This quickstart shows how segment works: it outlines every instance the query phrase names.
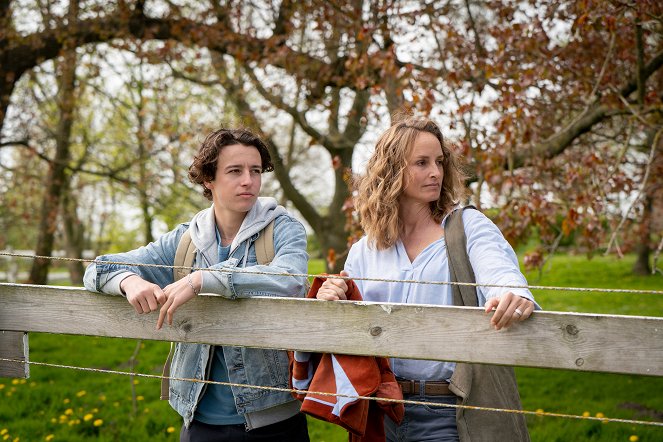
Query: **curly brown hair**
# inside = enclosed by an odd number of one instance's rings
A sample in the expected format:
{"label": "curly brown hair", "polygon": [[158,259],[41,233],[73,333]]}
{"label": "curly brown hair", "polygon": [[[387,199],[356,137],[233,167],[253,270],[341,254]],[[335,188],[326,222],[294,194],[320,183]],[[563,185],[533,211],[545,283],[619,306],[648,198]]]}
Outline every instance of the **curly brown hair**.
{"label": "curly brown hair", "polygon": [[384,250],[394,245],[400,234],[402,226],[399,210],[399,198],[405,188],[407,160],[419,133],[428,132],[435,136],[440,143],[444,157],[442,186],[439,199],[429,203],[431,215],[436,222],[441,223],[442,219],[467,193],[464,183],[466,176],[456,153],[449,146],[436,123],[426,117],[416,116],[405,116],[395,121],[378,139],[375,150],[366,167],[366,175],[358,179],[356,185],[358,192],[355,202],[361,225],[371,245],[376,246],[378,250]]}
{"label": "curly brown hair", "polygon": [[208,200],[212,201],[212,192],[203,184],[214,180],[216,174],[218,158],[223,147],[230,145],[239,144],[250,147],[255,147],[259,152],[261,159],[262,173],[273,171],[274,167],[267,146],[259,137],[248,130],[244,129],[229,129],[221,128],[207,135],[200,147],[188,171],[189,179],[195,184],[203,186],[203,194]]}

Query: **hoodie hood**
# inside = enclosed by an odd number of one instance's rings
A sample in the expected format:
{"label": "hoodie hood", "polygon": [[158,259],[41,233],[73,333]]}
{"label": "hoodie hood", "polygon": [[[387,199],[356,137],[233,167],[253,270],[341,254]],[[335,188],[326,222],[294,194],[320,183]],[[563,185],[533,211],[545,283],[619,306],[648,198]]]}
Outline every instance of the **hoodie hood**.
{"label": "hoodie hood", "polygon": [[[235,238],[231,244],[230,251],[231,255],[240,244],[253,236],[262,230],[277,217],[287,213],[284,207],[280,206],[274,198],[268,197],[259,197],[256,202],[246,215]],[[216,227],[214,211],[214,204],[212,206],[199,212],[192,218],[189,228],[191,238],[198,251],[202,253],[208,263],[213,263],[218,262],[218,253],[216,239]]]}

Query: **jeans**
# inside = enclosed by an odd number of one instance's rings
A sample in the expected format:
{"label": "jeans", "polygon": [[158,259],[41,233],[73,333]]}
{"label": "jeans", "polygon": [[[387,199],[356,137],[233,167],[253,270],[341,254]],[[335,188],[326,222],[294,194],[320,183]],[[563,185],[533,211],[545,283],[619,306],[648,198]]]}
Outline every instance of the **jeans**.
{"label": "jeans", "polygon": [[[458,442],[459,438],[456,423],[456,407],[438,407],[422,405],[405,404],[405,416],[400,425],[395,424],[390,418],[385,417],[385,425],[386,441],[391,442],[417,442],[421,441],[450,442]],[[409,400],[431,402],[452,405],[456,405],[458,397],[454,395],[442,396],[406,395],[405,399]]]}

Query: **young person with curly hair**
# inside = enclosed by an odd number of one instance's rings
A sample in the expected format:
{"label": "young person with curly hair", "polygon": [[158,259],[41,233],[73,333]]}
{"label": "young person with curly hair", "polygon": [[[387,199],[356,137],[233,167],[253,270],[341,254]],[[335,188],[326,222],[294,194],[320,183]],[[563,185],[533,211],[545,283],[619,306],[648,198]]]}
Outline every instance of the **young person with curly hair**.
{"label": "young person with curly hair", "polygon": [[[157,329],[166,321],[172,324],[174,314],[179,307],[202,292],[233,299],[256,296],[306,296],[306,277],[298,276],[307,272],[306,232],[303,226],[272,198],[259,197],[262,173],[274,170],[269,153],[263,141],[247,130],[219,129],[206,137],[189,169],[190,181],[202,186],[204,196],[213,204],[154,242],[130,252],[101,256],[86,270],[85,285],[89,290],[124,295],[138,314],[159,311]],[[299,403],[287,392],[174,380],[170,381],[169,403],[183,418],[180,441],[308,441],[306,418],[299,411]],[[288,387],[288,357],[285,351],[187,343],[178,343],[172,360],[171,376],[175,378],[198,379],[284,388]],[[229,269],[225,272],[196,270],[175,282],[172,268],[144,267],[137,264],[156,264],[173,266],[179,242],[186,231],[196,249],[194,267],[216,270]],[[274,258],[268,265],[258,265],[254,242],[273,221]],[[250,272],[289,273],[294,276],[255,274]],[[136,263],[122,265],[109,262]]]}

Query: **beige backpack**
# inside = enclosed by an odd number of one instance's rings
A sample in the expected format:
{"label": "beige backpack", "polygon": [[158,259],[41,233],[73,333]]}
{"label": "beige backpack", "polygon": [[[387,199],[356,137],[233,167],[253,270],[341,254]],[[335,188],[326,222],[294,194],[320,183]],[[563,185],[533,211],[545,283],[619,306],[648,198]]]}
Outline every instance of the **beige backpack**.
{"label": "beige backpack", "polygon": [[[195,257],[196,249],[191,239],[189,230],[185,230],[178,244],[173,265],[174,282],[188,275],[193,269],[193,264]],[[274,230],[274,221],[271,221],[263,230],[257,239],[254,243],[257,261],[259,265],[269,265],[275,256],[273,234]],[[161,400],[169,400],[169,385],[170,369],[175,343],[171,341],[170,350],[167,359],[164,365],[161,386]]]}

